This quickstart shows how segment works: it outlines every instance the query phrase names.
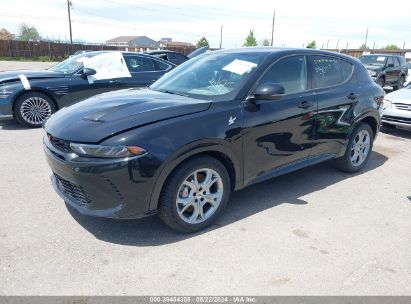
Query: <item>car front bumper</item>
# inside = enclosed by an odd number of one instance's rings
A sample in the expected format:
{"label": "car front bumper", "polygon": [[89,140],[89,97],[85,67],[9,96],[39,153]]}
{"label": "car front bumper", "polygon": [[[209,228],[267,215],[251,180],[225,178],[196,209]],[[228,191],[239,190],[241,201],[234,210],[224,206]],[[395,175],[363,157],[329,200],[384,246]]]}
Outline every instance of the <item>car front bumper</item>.
{"label": "car front bumper", "polygon": [[384,109],[382,118],[382,122],[388,124],[403,127],[411,128],[411,108],[410,106],[409,110],[404,110],[395,108],[389,109]]}
{"label": "car front bumper", "polygon": [[69,205],[82,214],[92,216],[112,218],[139,218],[153,214],[155,210],[152,211],[148,210],[152,187],[152,178],[140,173],[144,156],[121,159],[82,159],[81,161],[73,159],[73,153],[65,153],[58,149],[45,137],[43,141],[43,148],[45,152],[46,159],[53,173],[51,180],[53,187],[59,196]]}

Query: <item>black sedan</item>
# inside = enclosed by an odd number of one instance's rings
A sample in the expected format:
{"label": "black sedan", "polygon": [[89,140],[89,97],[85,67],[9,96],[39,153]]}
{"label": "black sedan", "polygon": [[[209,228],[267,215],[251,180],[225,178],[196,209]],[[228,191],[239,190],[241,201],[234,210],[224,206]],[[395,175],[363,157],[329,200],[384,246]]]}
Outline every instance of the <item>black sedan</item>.
{"label": "black sedan", "polygon": [[174,68],[174,64],[149,55],[137,53],[105,51],[87,52],[70,58],[47,70],[36,71],[32,70],[25,70],[0,72],[0,116],[13,116],[22,124],[29,127],[40,127],[45,120],[52,114],[63,107],[100,93],[132,87],[145,87],[150,85],[164,74]]}
{"label": "black sedan", "polygon": [[197,231],[212,223],[223,211],[231,192],[261,181],[330,159],[335,159],[337,166],[347,172],[357,172],[366,165],[379,129],[384,94],[382,88],[372,81],[363,65],[356,59],[343,55],[324,51],[301,49],[247,48],[212,52],[190,60],[168,73],[146,90],[125,90],[102,94],[63,109],[52,116],[45,124],[44,150],[53,173],[52,183],[57,193],[71,206],[86,215],[119,218],[136,218],[157,213],[170,227],[183,232]]}

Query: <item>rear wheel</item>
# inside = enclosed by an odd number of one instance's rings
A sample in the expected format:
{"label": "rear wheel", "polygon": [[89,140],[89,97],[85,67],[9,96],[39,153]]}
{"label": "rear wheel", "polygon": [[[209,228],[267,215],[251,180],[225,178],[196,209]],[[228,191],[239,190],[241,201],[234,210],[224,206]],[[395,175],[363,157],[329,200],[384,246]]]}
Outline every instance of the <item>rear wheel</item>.
{"label": "rear wheel", "polygon": [[398,81],[398,85],[397,86],[393,86],[393,90],[397,90],[402,88],[404,87],[405,79],[403,76],[401,76]]}
{"label": "rear wheel", "polygon": [[17,100],[14,107],[14,116],[22,125],[33,128],[40,127],[56,110],[55,106],[52,100],[46,95],[39,92],[27,92],[20,96]]}
{"label": "rear wheel", "polygon": [[345,154],[341,157],[336,159],[337,167],[341,170],[345,172],[355,172],[360,171],[364,167],[368,160],[370,156],[372,150],[374,137],[373,132],[371,128],[368,124],[364,123],[360,123],[353,131],[348,144]]}
{"label": "rear wheel", "polygon": [[211,224],[221,213],[227,203],[230,193],[230,181],[228,173],[223,164],[212,157],[204,156],[189,160],[175,170],[165,184],[160,197],[158,209],[158,213],[161,219],[169,226],[175,230],[187,233],[191,233],[204,228]]}

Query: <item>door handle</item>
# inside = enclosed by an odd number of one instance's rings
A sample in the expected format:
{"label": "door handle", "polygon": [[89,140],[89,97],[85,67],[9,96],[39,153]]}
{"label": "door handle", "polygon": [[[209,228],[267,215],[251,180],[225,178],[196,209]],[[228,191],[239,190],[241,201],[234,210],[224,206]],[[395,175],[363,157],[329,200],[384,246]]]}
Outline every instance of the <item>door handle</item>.
{"label": "door handle", "polygon": [[350,93],[347,97],[348,99],[353,100],[357,99],[358,98],[358,94]]}
{"label": "door handle", "polygon": [[313,107],[313,103],[305,101],[301,102],[298,106],[298,108],[307,109],[311,107]]}
{"label": "door handle", "polygon": [[116,80],[110,80],[109,83],[111,84],[119,82]]}

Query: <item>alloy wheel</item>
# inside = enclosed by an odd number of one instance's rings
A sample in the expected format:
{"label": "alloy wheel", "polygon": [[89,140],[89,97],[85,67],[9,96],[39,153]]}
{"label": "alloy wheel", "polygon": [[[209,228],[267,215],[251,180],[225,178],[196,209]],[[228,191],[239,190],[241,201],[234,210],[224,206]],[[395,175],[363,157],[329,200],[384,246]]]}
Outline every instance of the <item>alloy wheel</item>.
{"label": "alloy wheel", "polygon": [[43,98],[39,97],[30,97],[23,101],[20,108],[20,112],[23,119],[30,124],[35,125],[41,125],[50,115],[51,117],[52,110],[51,106],[47,100]]}
{"label": "alloy wheel", "polygon": [[179,217],[184,221],[191,224],[198,224],[203,222],[210,218],[218,209],[222,200],[224,188],[221,176],[214,170],[207,168],[198,169],[187,176],[182,183],[177,194],[176,205]]}
{"label": "alloy wheel", "polygon": [[370,150],[371,141],[370,139],[370,135],[367,130],[361,130],[361,131],[357,133],[352,143],[351,147],[350,156],[351,162],[353,166],[360,166],[367,158],[368,154]]}

